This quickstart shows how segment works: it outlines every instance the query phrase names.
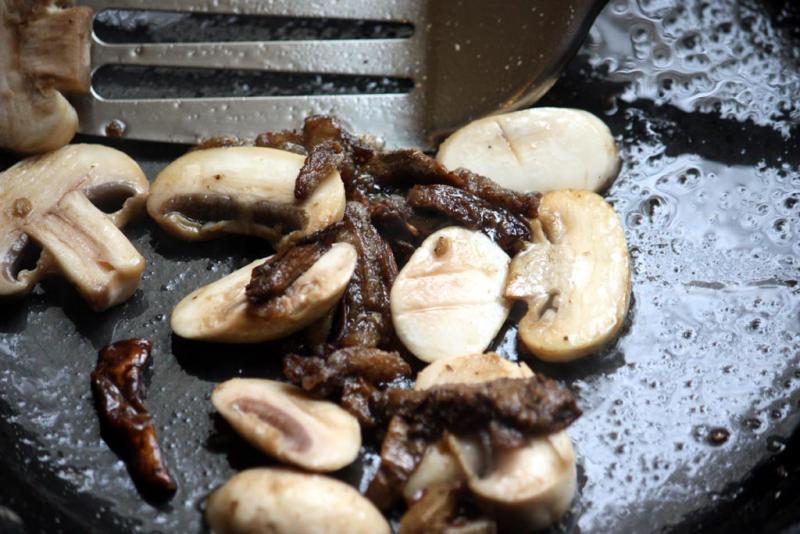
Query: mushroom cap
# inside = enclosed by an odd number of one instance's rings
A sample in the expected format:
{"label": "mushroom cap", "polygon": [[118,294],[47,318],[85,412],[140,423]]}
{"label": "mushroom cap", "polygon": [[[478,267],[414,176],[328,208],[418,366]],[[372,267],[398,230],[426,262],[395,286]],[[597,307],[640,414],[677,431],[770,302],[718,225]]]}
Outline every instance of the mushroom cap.
{"label": "mushroom cap", "polygon": [[189,294],[173,310],[171,324],[173,331],[180,336],[189,339],[234,343],[254,343],[278,339],[301,330],[324,316],[342,296],[355,270],[357,255],[354,246],[344,243],[336,243],[315,263],[291,284],[282,295],[267,303],[275,311],[267,315],[253,313],[245,292],[254,268],[265,262],[268,258],[258,260],[220,279]]}
{"label": "mushroom cap", "polygon": [[147,206],[148,212],[165,230],[179,238],[190,240],[205,240],[227,234],[245,234],[265,238],[275,244],[288,235],[297,237],[310,234],[342,219],[346,202],[344,186],[337,171],[322,181],[306,201],[299,203],[294,198],[295,181],[305,160],[303,156],[282,150],[258,147],[223,147],[193,151],[179,158],[162,170],[153,183]]}
{"label": "mushroom cap", "polygon": [[[0,175],[0,296],[23,295],[30,291],[37,282],[46,276],[61,275],[69,279],[93,308],[103,310],[126,299],[135,291],[144,268],[144,259],[118,229],[142,211],[149,189],[149,183],[137,163],[120,151],[100,145],[77,144],[64,147],[54,152],[21,161]],[[34,270],[18,270],[18,261],[32,241],[43,250]],[[101,206],[112,213],[105,213],[93,204]]]}
{"label": "mushroom cap", "polygon": [[[467,480],[467,484],[485,511],[511,532],[545,528],[555,522],[569,508],[577,486],[575,458],[571,442],[565,430],[545,436],[529,438],[524,446],[511,450],[494,450],[491,458],[486,458],[485,450],[477,436],[458,436],[446,434],[441,444],[430,446],[423,460],[430,455],[432,459],[427,464],[422,461],[409,480],[417,483],[407,492],[423,490],[418,480],[443,481],[438,475],[450,463],[437,457],[449,453],[461,469],[448,468]],[[415,389],[427,389],[439,385],[459,383],[477,383],[504,378],[523,378],[534,376],[527,364],[511,362],[494,353],[450,357],[433,362],[418,374]],[[437,454],[429,453],[434,446],[440,450]]]}
{"label": "mushroom cap", "polygon": [[595,116],[583,110],[541,107],[493,116],[474,121],[453,133],[440,147],[437,159],[449,169],[462,167],[492,179],[503,187],[522,192],[544,192],[568,188],[599,191],[607,187],[619,170],[619,159],[617,146],[607,126]]}
{"label": "mushroom cap", "polygon": [[243,438],[257,448],[279,460],[313,471],[333,471],[349,465],[356,459],[361,446],[360,426],[355,418],[337,405],[331,402],[313,399],[298,387],[277,381],[258,379],[236,379],[224,382],[216,387],[210,399],[219,412]]}
{"label": "mushroom cap", "polygon": [[454,355],[469,354],[483,351],[497,334],[509,313],[510,305],[502,296],[510,259],[503,250],[482,233],[458,227],[447,227],[429,236],[415,252],[397,276],[390,293],[390,300],[393,323],[398,336],[407,349],[419,358],[428,362]]}
{"label": "mushroom cap", "polygon": [[245,532],[268,532],[276,534],[312,534],[323,532],[334,534],[389,534],[390,528],[384,517],[371,502],[362,496],[352,487],[338,480],[319,475],[296,472],[286,469],[262,468],[243,471],[233,477],[209,497],[206,503],[206,519],[214,534],[233,534]]}
{"label": "mushroom cap", "polygon": [[540,359],[551,361],[567,361],[593,353],[616,336],[622,326],[630,301],[630,276],[629,255],[622,225],[612,207],[599,195],[587,191],[565,190],[544,194],[539,209],[539,218],[533,222],[534,242],[512,260],[505,297],[527,301],[529,309],[519,325],[519,336],[529,350]]}

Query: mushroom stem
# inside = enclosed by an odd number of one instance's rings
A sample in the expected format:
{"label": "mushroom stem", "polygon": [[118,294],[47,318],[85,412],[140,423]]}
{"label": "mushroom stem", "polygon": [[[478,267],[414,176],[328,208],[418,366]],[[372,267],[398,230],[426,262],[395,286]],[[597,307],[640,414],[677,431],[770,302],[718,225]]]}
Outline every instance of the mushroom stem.
{"label": "mushroom stem", "polygon": [[144,259],[107,216],[97,210],[81,191],[74,190],[63,196],[53,209],[44,214],[41,219],[27,229],[28,234],[44,248],[48,250],[49,257],[58,264],[60,270],[77,288],[93,309],[100,311],[123,301],[133,294],[139,282],[145,263]]}

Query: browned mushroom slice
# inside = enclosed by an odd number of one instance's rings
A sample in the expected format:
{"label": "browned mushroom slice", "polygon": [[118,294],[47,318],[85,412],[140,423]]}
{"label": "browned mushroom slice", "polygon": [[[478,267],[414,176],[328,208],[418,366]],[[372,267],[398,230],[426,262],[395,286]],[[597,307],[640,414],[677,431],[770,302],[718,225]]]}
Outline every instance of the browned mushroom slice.
{"label": "browned mushroom slice", "polygon": [[11,0],[0,0],[0,65],[0,147],[20,152],[33,153],[54,150],[68,143],[77,131],[78,119],[75,110],[61,93],[87,93],[90,85],[89,54],[89,40],[92,11],[86,7],[61,7],[65,3],[52,0],[43,0],[35,2],[22,2]]}
{"label": "browned mushroom slice", "polygon": [[225,234],[245,234],[266,238],[276,245],[287,236],[294,238],[311,234],[341,219],[344,213],[345,201],[344,187],[338,173],[330,171],[308,198],[301,203],[296,202],[294,195],[295,182],[306,158],[296,154],[276,149],[256,147],[227,147],[195,151],[182,156],[164,169],[152,184],[152,192],[147,204],[148,212],[166,231],[180,238],[190,240],[205,240]]}
{"label": "browned mushroom slice", "polygon": [[246,289],[251,280],[253,270],[267,260],[258,260],[213,283],[199,289],[184,298],[173,311],[171,325],[176,334],[189,339],[235,343],[252,343],[277,339],[299,331],[325,315],[341,297],[347,287],[356,265],[356,253],[353,246],[343,243],[336,243],[305,272],[294,280],[283,293],[260,304],[254,304],[247,298]]}
{"label": "browned mushroom slice", "polygon": [[[508,449],[486,446],[485,441],[477,434],[462,436],[447,434],[439,447],[449,451],[457,461],[471,490],[484,510],[509,532],[528,531],[546,528],[557,520],[569,507],[577,487],[575,457],[570,439],[564,430],[549,435],[528,437],[522,446]],[[477,384],[504,378],[519,379],[534,375],[525,364],[514,364],[493,353],[437,360],[419,373],[416,389],[428,389],[447,384]],[[433,481],[439,481],[434,473],[426,476]],[[415,478],[423,477],[423,473],[415,473]]]}
{"label": "browned mushroom slice", "polygon": [[[73,284],[94,310],[102,310],[119,303],[131,296],[137,287],[145,264],[144,259],[117,227],[125,224],[142,209],[148,192],[148,182],[138,165],[122,152],[100,145],[71,145],[49,154],[24,160],[0,175],[0,296],[23,295],[30,291],[39,280],[47,276],[64,276]],[[26,269],[20,260],[34,244],[43,250],[35,267]]]}
{"label": "browned mushroom slice", "polygon": [[312,399],[297,386],[269,380],[247,379],[232,379],[217,386],[212,395],[212,403],[238,433],[255,447],[278,459],[312,471],[333,471],[349,465],[357,457],[361,444],[360,428],[356,419],[334,403]]}

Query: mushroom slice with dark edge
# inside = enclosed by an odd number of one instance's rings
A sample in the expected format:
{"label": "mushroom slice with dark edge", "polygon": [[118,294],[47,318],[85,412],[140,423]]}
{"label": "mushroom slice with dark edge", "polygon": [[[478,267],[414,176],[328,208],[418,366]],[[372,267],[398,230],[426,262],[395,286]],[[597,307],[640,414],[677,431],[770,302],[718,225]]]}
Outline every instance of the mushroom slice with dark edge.
{"label": "mushroom slice with dark edge", "polygon": [[568,361],[593,353],[616,336],[624,322],[630,299],[630,261],[623,228],[616,212],[601,196],[588,191],[565,190],[546,193],[542,199],[539,218],[533,221],[534,241],[511,261],[505,297],[528,302],[528,311],[519,324],[519,336],[529,351],[539,358],[548,361]]}
{"label": "mushroom slice with dark edge", "polygon": [[220,413],[242,437],[254,446],[279,460],[313,471],[333,471],[349,465],[357,457],[361,444],[360,428],[356,419],[337,405],[327,401],[314,400],[296,386],[271,380],[247,379],[232,379],[217,386],[211,397],[212,402]]}
{"label": "mushroom slice with dark edge", "polygon": [[338,172],[332,171],[323,178],[312,194],[302,202],[295,201],[294,192],[296,180],[305,160],[304,156],[281,150],[257,147],[228,147],[193,151],[175,160],[160,173],[152,185],[152,192],[147,204],[148,213],[164,229],[177,237],[188,240],[204,240],[227,234],[246,234],[264,238],[277,245],[283,241],[311,234],[342,219],[345,206],[344,187]]}
{"label": "mushroom slice with dark edge", "polygon": [[90,41],[92,10],[87,7],[64,7],[67,2],[52,0],[25,1],[11,0],[0,0],[0,108],[0,147],[19,152],[30,153],[44,152],[57,149],[70,142],[78,127],[78,118],[75,110],[61,93],[86,94],[90,87]]}
{"label": "mushroom slice with dark edge", "polygon": [[102,425],[108,428],[123,446],[125,460],[134,479],[147,492],[157,496],[169,495],[176,490],[176,485],[169,473],[161,453],[152,420],[142,400],[142,375],[151,357],[151,342],[139,339],[131,339],[114,343],[101,350],[97,365],[91,375],[91,382]]}
{"label": "mushroom slice with dark edge", "polygon": [[338,480],[320,475],[275,468],[261,468],[243,471],[237,474],[210,495],[206,502],[205,513],[209,528],[216,534],[264,533],[279,534],[389,534],[391,530],[386,520],[378,510],[352,487]]}
{"label": "mushroom slice with dark edge", "polygon": [[[70,145],[48,154],[26,159],[0,174],[0,296],[24,295],[30,291],[38,281],[48,276],[62,276],[69,280],[93,309],[102,311],[127,299],[136,291],[146,262],[119,229],[142,210],[148,192],[149,184],[140,167],[124,153],[101,145]],[[34,269],[25,269],[21,259],[34,244],[43,251]]]}
{"label": "mushroom slice with dark edge", "polygon": [[[479,433],[457,434],[448,432],[444,436],[444,447],[457,461],[480,507],[504,529],[510,532],[524,532],[546,528],[554,523],[569,508],[577,486],[575,457],[571,442],[565,431],[561,430],[554,433],[526,436],[523,442],[512,448],[493,445]],[[529,379],[534,375],[525,364],[514,364],[493,353],[456,357],[436,361],[419,373],[415,389],[430,390],[449,385],[484,385],[500,379]],[[414,472],[415,478],[422,475]]]}
{"label": "mushroom slice with dark edge", "polygon": [[180,336],[189,339],[234,343],[253,343],[278,339],[299,331],[323,317],[339,300],[347,287],[356,265],[356,251],[350,244],[336,243],[304,272],[290,283],[282,293],[258,304],[251,302],[246,293],[254,271],[268,259],[257,260],[219,280],[197,290],[185,297],[174,309],[171,319],[171,325],[174,332]]}

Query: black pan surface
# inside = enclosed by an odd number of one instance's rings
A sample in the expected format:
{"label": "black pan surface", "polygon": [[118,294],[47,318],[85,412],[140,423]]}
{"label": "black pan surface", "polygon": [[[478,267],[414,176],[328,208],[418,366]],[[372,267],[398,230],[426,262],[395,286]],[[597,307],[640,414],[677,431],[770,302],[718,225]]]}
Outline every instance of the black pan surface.
{"label": "black pan surface", "polygon": [[[622,146],[623,170],[607,195],[622,218],[633,258],[634,302],[627,327],[617,343],[602,355],[561,367],[529,361],[534,368],[563,380],[576,390],[585,414],[570,430],[579,458],[579,496],[558,529],[565,532],[744,531],[780,531],[800,522],[800,436],[795,434],[800,388],[800,122],[800,47],[790,2],[615,0],[603,11],[582,51],[542,104],[586,108],[606,120]],[[176,241],[145,219],[125,230],[149,262],[141,287],[130,301],[103,314],[92,314],[66,283],[49,281],[20,303],[0,303],[0,532],[202,532],[202,499],[238,469],[268,463],[215,418],[208,397],[215,383],[234,376],[277,376],[279,355],[268,346],[242,347],[200,345],[172,338],[168,323],[171,308],[187,293],[266,253],[263,243],[240,237],[193,245]],[[142,499],[119,459],[101,437],[88,383],[98,350],[111,341],[142,336],[155,342],[154,362],[147,400],[180,490],[164,505]],[[113,142],[137,159],[151,178],[186,148],[146,143]],[[374,451],[366,450],[362,461],[339,474],[357,485],[375,466]],[[507,329],[496,342],[499,352],[516,359],[514,328]]]}

